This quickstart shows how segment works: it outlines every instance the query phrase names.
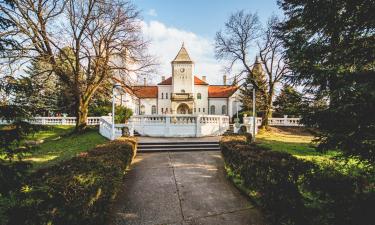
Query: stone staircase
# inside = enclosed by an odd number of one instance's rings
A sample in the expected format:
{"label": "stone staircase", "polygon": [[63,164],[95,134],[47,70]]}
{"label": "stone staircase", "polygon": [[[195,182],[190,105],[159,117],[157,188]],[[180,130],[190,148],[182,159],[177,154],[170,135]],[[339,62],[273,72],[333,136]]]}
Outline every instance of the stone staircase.
{"label": "stone staircase", "polygon": [[157,152],[168,151],[172,152],[181,151],[220,151],[219,141],[190,141],[188,142],[142,142],[138,143],[138,148],[137,152]]}

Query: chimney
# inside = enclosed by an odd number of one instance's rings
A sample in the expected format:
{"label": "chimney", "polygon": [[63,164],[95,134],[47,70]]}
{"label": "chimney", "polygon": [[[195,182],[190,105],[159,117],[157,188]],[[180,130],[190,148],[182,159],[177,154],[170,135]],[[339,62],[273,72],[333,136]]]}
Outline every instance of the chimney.
{"label": "chimney", "polygon": [[145,77],[144,80],[144,86],[147,86],[147,82]]}
{"label": "chimney", "polygon": [[165,76],[162,76],[161,79],[162,83],[165,79]]}
{"label": "chimney", "polygon": [[223,75],[223,85],[227,85],[227,76],[225,75]]}
{"label": "chimney", "polygon": [[205,83],[206,81],[206,76],[202,76],[202,79]]}

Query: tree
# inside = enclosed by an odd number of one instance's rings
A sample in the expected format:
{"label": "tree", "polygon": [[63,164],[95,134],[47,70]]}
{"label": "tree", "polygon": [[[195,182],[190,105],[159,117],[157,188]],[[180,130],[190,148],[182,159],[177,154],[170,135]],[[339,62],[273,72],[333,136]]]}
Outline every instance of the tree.
{"label": "tree", "polygon": [[[225,30],[217,32],[216,37],[216,47],[215,45],[216,57],[220,60],[229,60],[229,65],[227,69],[230,70],[238,63],[242,69],[236,76],[241,76],[245,75],[246,82],[251,83],[262,96],[264,100],[264,110],[262,122],[262,127],[268,128],[268,118],[272,116],[272,103],[274,96],[275,87],[280,80],[289,73],[286,57],[281,40],[279,39],[275,25],[279,20],[275,17],[271,17],[267,24],[266,31],[262,33],[260,24],[256,14],[246,13],[243,11],[239,11],[231,15],[227,23],[225,23]],[[251,48],[256,43],[258,44],[260,61],[258,61],[254,64],[250,63],[249,59],[249,55]]]}
{"label": "tree", "polygon": [[280,22],[276,16],[272,16],[267,23],[267,28],[263,36],[263,41],[258,45],[259,49],[259,55],[266,75],[265,84],[261,86],[264,88],[264,97],[266,102],[264,106],[264,114],[262,120],[262,126],[267,128],[269,123],[268,118],[272,117],[272,105],[274,97],[276,85],[285,77],[289,76],[290,72],[288,65],[288,61],[285,52],[282,42],[278,35],[277,24]]}
{"label": "tree", "polygon": [[339,149],[347,156],[357,156],[375,163],[375,118],[373,114],[375,110],[375,47],[375,40],[374,35],[375,19],[373,15],[375,4],[373,0],[346,0],[328,1],[320,0],[312,2],[307,0],[284,0],[279,2],[286,15],[286,20],[280,24],[280,33],[287,50],[291,68],[294,72],[291,81],[305,86],[308,93],[318,99],[327,98],[328,107],[315,107],[303,115],[304,123],[316,127],[321,131],[319,137],[319,149],[323,150],[334,149]]}
{"label": "tree", "polygon": [[276,113],[280,115],[296,116],[300,116],[303,110],[306,106],[303,102],[302,94],[298,92],[291,86],[287,84],[285,84],[282,89],[280,93],[276,98],[274,102],[275,110]]}
{"label": "tree", "polygon": [[[18,42],[12,37],[0,37],[0,54],[3,54],[4,50],[8,48],[13,47],[13,48],[18,46]],[[4,15],[0,13],[0,28],[4,30],[9,29],[11,29],[15,24]],[[4,4],[2,5],[9,7],[13,7],[13,0],[5,0],[0,3],[0,4]]]}
{"label": "tree", "polygon": [[21,48],[14,48],[6,50],[4,59],[9,66],[18,66],[26,63],[37,55],[41,60],[50,65],[52,70],[66,86],[70,88],[75,100],[75,113],[77,117],[76,131],[83,130],[86,126],[88,106],[92,98],[102,85],[108,82],[114,76],[127,82],[134,76],[148,70],[153,65],[151,57],[146,53],[147,43],[142,37],[139,17],[139,13],[129,1],[75,0],[48,0],[28,1],[14,0],[14,8],[0,4],[0,13],[4,15],[7,20],[11,21],[16,25],[11,29],[7,29],[0,36],[4,38],[13,37],[23,43]]}
{"label": "tree", "polygon": [[35,109],[34,116],[38,115],[41,116],[49,116],[59,113],[57,114],[65,113],[69,115],[74,115],[74,110],[75,102],[70,88],[67,87],[53,71],[51,71],[50,65],[38,59],[38,57],[31,61],[30,67],[29,65],[26,70],[27,76],[22,79],[29,79],[31,87],[33,91],[31,92],[23,92],[17,93],[17,97],[24,99],[24,102],[21,104],[32,104]]}

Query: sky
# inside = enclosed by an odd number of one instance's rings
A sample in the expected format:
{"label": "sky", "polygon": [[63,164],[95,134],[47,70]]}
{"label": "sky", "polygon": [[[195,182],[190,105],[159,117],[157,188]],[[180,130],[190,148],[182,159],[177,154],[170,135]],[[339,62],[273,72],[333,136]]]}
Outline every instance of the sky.
{"label": "sky", "polygon": [[[277,5],[276,0],[134,0],[134,4],[140,9],[143,20],[143,31],[146,38],[150,40],[149,52],[155,56],[159,63],[156,74],[151,75],[148,79],[150,83],[156,83],[160,82],[161,76],[171,76],[171,67],[170,63],[176,55],[183,41],[190,55],[195,64],[195,73],[198,77],[207,76],[207,81],[211,84],[222,84],[222,78],[224,74],[223,67],[224,62],[216,61],[214,54],[214,40],[216,32],[223,28],[231,13],[235,12],[242,9],[248,12],[257,13],[262,24],[265,24],[268,18],[274,14],[281,16],[282,12]],[[232,74],[227,74],[229,78]]]}

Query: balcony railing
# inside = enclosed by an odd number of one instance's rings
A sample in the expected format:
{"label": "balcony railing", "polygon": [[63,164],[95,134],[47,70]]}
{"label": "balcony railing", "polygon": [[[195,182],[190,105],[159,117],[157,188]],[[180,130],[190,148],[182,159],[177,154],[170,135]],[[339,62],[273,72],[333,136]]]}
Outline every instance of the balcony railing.
{"label": "balcony railing", "polygon": [[191,93],[172,93],[171,100],[174,101],[185,101],[194,100],[194,95]]}

